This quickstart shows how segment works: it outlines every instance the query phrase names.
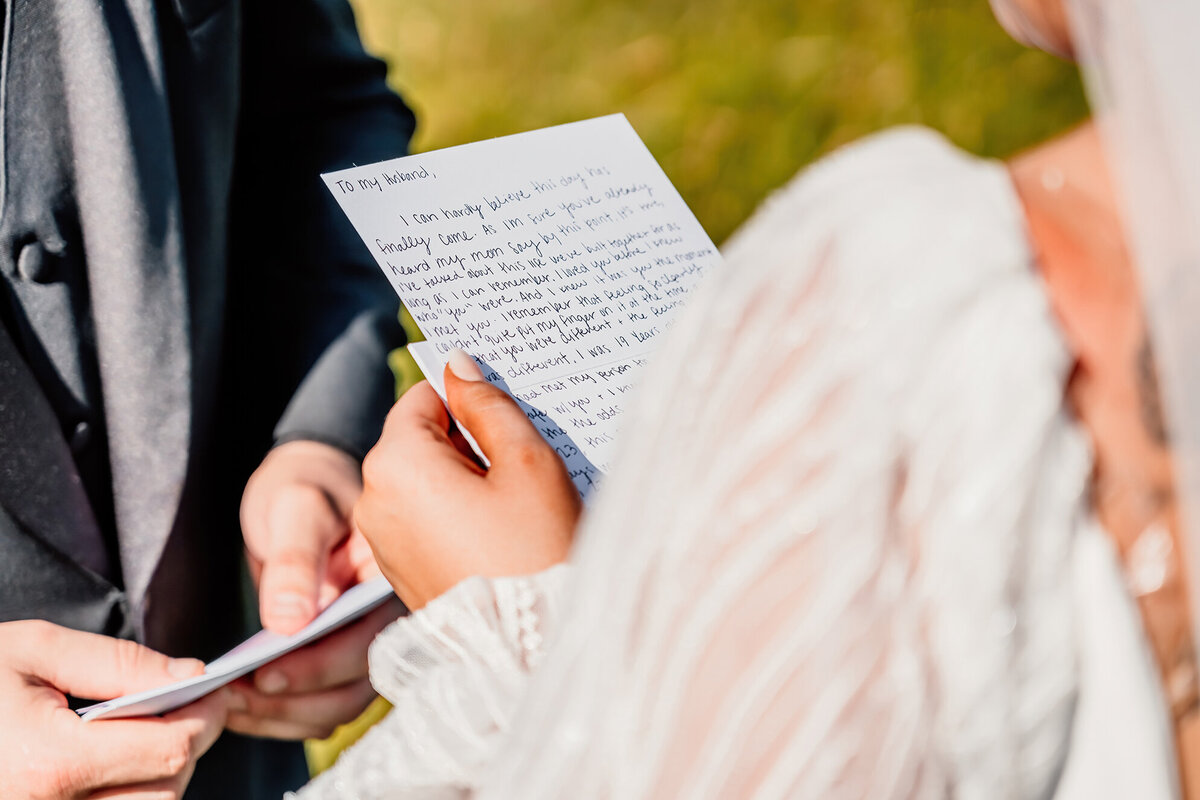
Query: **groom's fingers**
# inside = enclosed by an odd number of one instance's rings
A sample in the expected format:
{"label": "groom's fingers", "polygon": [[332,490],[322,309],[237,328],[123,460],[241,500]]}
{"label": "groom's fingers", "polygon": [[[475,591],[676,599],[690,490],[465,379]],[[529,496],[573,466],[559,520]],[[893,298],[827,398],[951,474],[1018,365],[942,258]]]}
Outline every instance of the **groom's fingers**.
{"label": "groom's fingers", "polygon": [[26,677],[30,685],[48,685],[61,692],[87,698],[107,699],[168,684],[203,672],[203,663],[194,659],[173,659],[134,642],[73,630],[42,621],[31,620],[7,623],[6,631],[13,637],[5,643],[7,659],[14,671]]}
{"label": "groom's fingers", "polygon": [[319,641],[285,655],[254,672],[253,686],[264,694],[298,694],[321,691],[365,678],[368,673],[367,650],[376,635],[402,613],[403,607],[398,599],[391,599],[362,618],[330,634]]}
{"label": "groom's fingers", "polygon": [[231,711],[226,727],[236,732],[259,737],[290,740],[328,737],[336,727],[357,717],[377,696],[368,679],[364,678],[347,684],[318,692],[296,694],[266,695],[246,687],[238,687],[240,710]]}
{"label": "groom's fingers", "polygon": [[291,485],[281,487],[269,507],[265,519],[268,543],[259,579],[260,611],[264,627],[284,635],[294,634],[310,622],[318,612],[318,593],[326,566],[331,543],[344,535],[345,522],[330,505],[323,493],[313,487]]}
{"label": "groom's fingers", "polygon": [[[185,785],[198,758],[212,746],[225,726],[229,690],[222,690],[183,708],[159,717],[73,723],[64,727],[63,748],[78,758],[73,775],[80,790],[97,789],[159,781],[180,781]],[[75,713],[63,708],[63,716]]]}
{"label": "groom's fingers", "polygon": [[168,797],[172,799],[181,797],[191,774],[180,778],[141,784],[134,786],[124,786],[110,789],[88,795],[88,800],[163,800]]}

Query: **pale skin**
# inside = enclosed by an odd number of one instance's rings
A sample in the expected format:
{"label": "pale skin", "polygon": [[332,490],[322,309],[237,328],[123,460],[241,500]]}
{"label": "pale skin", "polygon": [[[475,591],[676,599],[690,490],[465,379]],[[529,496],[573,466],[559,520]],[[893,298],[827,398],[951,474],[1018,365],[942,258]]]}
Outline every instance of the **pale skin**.
{"label": "pale skin", "polygon": [[[287,635],[300,629],[345,589],[380,574],[366,541],[352,526],[352,513],[363,487],[359,463],[341,450],[319,442],[298,440],[274,447],[247,483],[240,511],[249,566],[259,589],[261,619],[266,628]],[[402,612],[399,604],[392,601],[339,632],[276,661],[234,685],[228,728],[241,733],[279,739],[323,738],[362,712],[375,696],[367,676],[367,647],[376,634]]]}
{"label": "pale skin", "polygon": [[[181,797],[199,757],[210,747],[224,728],[255,736],[282,739],[322,738],[360,713],[376,696],[367,679],[366,649],[376,634],[402,611],[393,601],[329,637],[278,660],[215,695],[160,718],[83,723],[66,706],[66,693],[99,701],[165,684],[200,673],[204,664],[192,659],[175,660],[130,642],[70,630],[38,621],[0,623],[0,770],[4,796],[49,800],[102,799],[109,800],[176,800]],[[348,586],[379,574],[365,540],[351,528],[351,513],[362,487],[358,462],[335,447],[315,442],[293,441],[274,448],[249,481],[243,498],[242,517],[248,560],[259,587],[263,624],[281,633],[295,632]]]}
{"label": "pale skin", "polygon": [[200,756],[215,742],[225,724],[229,692],[220,692],[161,718],[84,722],[68,707],[64,692],[83,697],[109,698],[173,682],[203,672],[203,663],[190,659],[174,660],[131,642],[71,630],[40,621],[0,623],[0,736],[0,782],[4,796],[34,800],[170,800],[180,797]]}

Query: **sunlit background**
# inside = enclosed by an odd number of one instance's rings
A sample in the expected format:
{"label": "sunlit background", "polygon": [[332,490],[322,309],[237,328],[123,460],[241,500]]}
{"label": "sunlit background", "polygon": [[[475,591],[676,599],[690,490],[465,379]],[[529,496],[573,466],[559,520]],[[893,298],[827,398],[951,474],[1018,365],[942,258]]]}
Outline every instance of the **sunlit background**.
{"label": "sunlit background", "polygon": [[427,150],[614,112],[624,112],[716,243],[720,244],[767,194],[824,152],[882,128],[907,122],[932,126],[972,153],[1002,157],[1058,132],[1084,116],[1085,105],[1075,69],[1054,58],[1016,45],[996,24],[984,0],[354,0],[367,47],[388,61],[392,83],[416,109],[420,122],[415,148]]}
{"label": "sunlit background", "polygon": [[[1066,129],[1087,113],[1074,67],[1012,42],[992,19],[986,0],[353,0],[366,46],[389,63],[390,80],[419,114],[416,150],[428,150],[615,112],[624,112],[716,243],[720,244],[768,193],[822,154],[874,131],[897,124],[923,124],[943,132],[958,145],[982,156],[1003,157]],[[397,359],[402,385],[415,377],[414,365]],[[315,753],[318,766],[328,761],[333,747]]]}

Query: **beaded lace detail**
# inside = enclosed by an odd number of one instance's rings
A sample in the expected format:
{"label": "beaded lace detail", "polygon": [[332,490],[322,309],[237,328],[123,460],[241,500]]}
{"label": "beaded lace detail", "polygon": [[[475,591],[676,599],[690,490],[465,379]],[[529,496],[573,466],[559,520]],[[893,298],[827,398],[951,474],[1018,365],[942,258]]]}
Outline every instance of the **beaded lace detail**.
{"label": "beaded lace detail", "polygon": [[489,580],[470,578],[409,617],[399,619],[377,637],[369,652],[371,679],[377,691],[394,705],[392,711],[329,769],[292,798],[303,800],[380,800],[393,797],[456,798],[478,782],[478,774],[510,726],[512,715],[526,685],[526,676],[543,656],[547,637],[559,618],[559,603],[566,566],[561,565],[534,576]]}

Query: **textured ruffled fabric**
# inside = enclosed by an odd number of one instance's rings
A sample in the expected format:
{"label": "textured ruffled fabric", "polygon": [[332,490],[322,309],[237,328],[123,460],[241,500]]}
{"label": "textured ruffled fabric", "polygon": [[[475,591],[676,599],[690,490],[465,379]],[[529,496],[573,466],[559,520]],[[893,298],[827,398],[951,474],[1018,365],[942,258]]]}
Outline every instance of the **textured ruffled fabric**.
{"label": "textured ruffled fabric", "polygon": [[370,648],[370,677],[378,693],[390,701],[394,708],[334,765],[299,793],[301,800],[372,800],[391,797],[456,798],[478,783],[480,772],[508,731],[512,714],[526,686],[528,675],[545,653],[546,639],[558,620],[566,565],[561,565],[534,576],[488,580],[479,577],[466,580],[413,615],[399,619],[380,634]]}
{"label": "textured ruffled fabric", "polygon": [[[649,369],[623,433],[623,449],[587,517],[575,552],[568,600],[545,664],[533,674],[508,600],[482,582],[467,583],[383,635],[373,654],[372,671],[397,705],[384,732],[352,752],[322,786],[322,797],[650,798],[981,799],[1055,797],[1071,750],[1081,678],[1079,604],[1072,577],[1079,537],[1096,533],[1086,505],[1091,458],[1086,440],[1063,406],[1071,360],[1033,264],[1020,207],[1002,165],[966,157],[932,133],[914,129],[888,133],[838,152],[779,192],[729,244],[725,264],[698,289]],[[378,771],[377,794],[334,791],[367,767]],[[1114,568],[1097,591],[1129,611]],[[542,578],[533,579],[542,619],[556,604]],[[1139,646],[1134,615],[1125,614],[1124,640]]]}

